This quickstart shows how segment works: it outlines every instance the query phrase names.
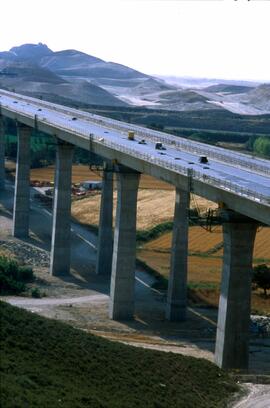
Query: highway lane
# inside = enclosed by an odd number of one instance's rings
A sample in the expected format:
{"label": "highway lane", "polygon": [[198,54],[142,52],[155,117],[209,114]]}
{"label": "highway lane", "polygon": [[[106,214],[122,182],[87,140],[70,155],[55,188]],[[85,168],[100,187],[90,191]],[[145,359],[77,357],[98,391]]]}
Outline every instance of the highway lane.
{"label": "highway lane", "polygon": [[263,166],[269,175],[270,167],[270,161],[261,159],[241,153],[222,148],[209,145],[202,143],[184,139],[173,135],[158,131],[148,129],[144,127],[119,121],[91,113],[51,103],[46,101],[40,100],[22,95],[12,93],[4,90],[0,90],[0,104],[13,104],[13,108],[19,101],[21,107],[25,108],[29,111],[32,110],[32,114],[38,114],[42,115],[42,112],[54,112],[63,117],[67,115],[79,119],[85,120],[92,123],[95,122],[100,127],[113,129],[126,134],[128,130],[133,130],[139,135],[144,134],[148,139],[155,140],[159,140],[164,139],[164,142],[169,143],[189,151],[193,151],[198,153],[200,149],[207,150],[209,154],[213,154],[224,161],[234,160],[239,163],[241,161],[242,166],[245,162],[248,167],[254,165]]}
{"label": "highway lane", "polygon": [[[68,131],[72,132],[89,141],[89,147],[91,151],[91,140],[123,151],[136,157],[141,157],[162,167],[171,169],[176,173],[188,175],[194,179],[199,179],[208,184],[215,183],[220,189],[231,190],[258,202],[262,200],[270,205],[270,161],[251,158],[247,156],[206,145],[203,145],[204,153],[209,159],[209,163],[203,165],[199,163],[198,145],[201,149],[202,144],[184,140],[171,135],[153,131],[99,116],[41,101],[34,100],[33,103],[31,98],[20,96],[14,100],[14,96],[3,95],[2,90],[0,102],[2,106],[6,106],[13,110],[23,111],[32,118],[37,115],[38,121],[43,121]],[[135,141],[128,140],[127,131],[131,129],[139,131],[135,135]],[[160,139],[167,150],[155,150],[156,141]],[[259,171],[254,171],[253,165],[260,167]],[[143,138],[147,144],[138,144]],[[189,151],[194,147],[194,152]],[[220,160],[225,155],[224,161]]]}

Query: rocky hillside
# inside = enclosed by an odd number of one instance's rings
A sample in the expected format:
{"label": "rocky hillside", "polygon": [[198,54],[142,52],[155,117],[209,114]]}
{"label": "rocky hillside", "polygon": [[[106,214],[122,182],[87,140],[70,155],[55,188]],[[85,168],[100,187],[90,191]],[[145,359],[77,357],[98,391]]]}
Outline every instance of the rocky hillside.
{"label": "rocky hillside", "polygon": [[68,51],[62,52],[63,56],[59,59],[59,53],[55,53],[45,45],[41,44],[26,44],[19,47],[13,47],[10,51],[0,53],[0,87],[29,95],[41,97],[51,100],[64,98],[66,100],[77,101],[89,104],[113,106],[126,106],[127,104],[115,97],[109,92],[97,85],[92,83],[81,77],[74,81],[69,78],[69,74],[65,77],[58,74],[58,72],[71,65],[72,56],[78,63],[78,54],[82,54],[81,59],[81,65],[83,66],[82,59],[87,67],[87,61],[95,63],[99,60],[86,54]]}
{"label": "rocky hillside", "polygon": [[150,76],[128,67],[114,62],[108,62],[96,57],[77,50],[66,50],[55,52],[42,43],[36,44],[26,44],[14,47],[8,51],[0,52],[0,87],[62,103],[70,101],[94,105],[119,106],[142,106],[152,109],[159,109],[179,111],[221,110],[225,109],[235,113],[248,114],[261,114],[270,113],[269,84],[261,85],[244,81],[232,81],[226,80],[219,82],[213,79],[169,78],[159,78]]}

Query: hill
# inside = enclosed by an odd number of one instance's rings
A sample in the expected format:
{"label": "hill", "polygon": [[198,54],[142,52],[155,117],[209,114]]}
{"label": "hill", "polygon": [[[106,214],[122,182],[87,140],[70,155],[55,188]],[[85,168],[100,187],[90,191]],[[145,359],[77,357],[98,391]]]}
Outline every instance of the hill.
{"label": "hill", "polygon": [[254,88],[250,86],[239,85],[217,84],[217,85],[213,85],[205,88],[203,89],[208,92],[218,93],[222,93],[237,94],[244,93],[248,92]]}
{"label": "hill", "polygon": [[97,105],[116,106],[126,106],[126,103],[116,98],[110,93],[104,89],[94,84],[92,84],[84,80],[80,80],[73,82],[67,80],[48,69],[39,65],[36,63],[25,59],[4,57],[0,57],[0,87],[16,91],[16,92],[53,101],[57,101],[57,98],[63,98],[71,101]]}
{"label": "hill", "polygon": [[53,54],[53,50],[49,49],[47,45],[40,43],[36,44],[23,44],[23,45],[11,48],[9,52],[19,59],[28,60],[32,62],[39,62],[41,58],[48,55]]}
{"label": "hill", "polygon": [[61,406],[67,408],[106,407],[115,408],[150,407],[209,408],[225,407],[228,397],[238,390],[237,386],[227,374],[208,361],[174,354],[136,348],[113,342],[91,335],[60,322],[43,318],[1,302],[1,402],[5,408],[22,407],[26,406],[43,408]]}
{"label": "hill", "polygon": [[[142,106],[148,109],[172,110],[184,112],[225,110],[240,114],[259,115],[270,113],[269,93],[264,86],[257,83],[244,81],[167,77],[154,77],[118,63],[107,61],[81,51],[70,49],[54,52],[45,44],[40,43],[36,44],[25,44],[13,47],[8,51],[0,52],[0,86],[4,88],[34,96],[42,97],[51,101],[60,102],[65,100],[93,105],[108,106]],[[45,82],[62,84],[52,89],[51,85],[46,86]],[[18,65],[23,65],[25,69],[18,70]],[[27,81],[27,85],[22,83]]]}
{"label": "hill", "polygon": [[99,78],[113,78],[117,79],[125,77],[126,79],[139,78],[146,78],[147,76],[137,71],[123,65],[110,62],[106,62],[100,59],[76,50],[63,50],[65,51],[56,52],[49,56],[43,58],[40,62],[41,66],[45,66],[47,68],[60,75],[66,76],[73,76],[82,77],[90,79]]}
{"label": "hill", "polygon": [[263,84],[258,87],[250,91],[243,100],[243,103],[247,103],[254,106],[259,109],[264,110],[270,110],[270,84]]}

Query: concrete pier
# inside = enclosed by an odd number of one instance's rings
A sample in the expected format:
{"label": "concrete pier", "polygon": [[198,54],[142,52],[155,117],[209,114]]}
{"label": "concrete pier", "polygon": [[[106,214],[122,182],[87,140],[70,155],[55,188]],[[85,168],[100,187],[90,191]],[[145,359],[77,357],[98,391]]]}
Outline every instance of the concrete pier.
{"label": "concrete pier", "polygon": [[0,114],[0,190],[3,190],[5,187],[5,140],[4,123],[3,118]]}
{"label": "concrete pier", "polygon": [[109,313],[110,318],[116,320],[128,320],[133,318],[134,310],[135,269],[136,245],[136,223],[137,201],[137,196],[140,174],[130,169],[120,166],[116,168],[117,178],[117,186],[118,192],[114,239],[112,267],[111,286]]}
{"label": "concrete pier", "polygon": [[99,230],[98,239],[98,246],[96,268],[96,274],[102,275],[111,276],[112,261],[113,241],[112,219],[113,221],[113,169],[111,164],[104,163],[103,177],[102,182],[102,192],[100,208]]}
{"label": "concrete pier", "polygon": [[55,177],[53,216],[52,242],[51,247],[50,274],[56,276],[69,274],[70,270],[70,220],[71,200],[72,162],[73,150],[74,146],[68,143],[59,140],[57,146]]}
{"label": "concrete pier", "polygon": [[172,242],[172,246],[170,270],[169,282],[167,296],[166,319],[173,321],[178,321],[185,320],[186,316],[187,300],[187,272],[188,250],[188,229],[189,221],[188,214],[190,199],[190,195],[187,191],[176,189],[174,220]]}
{"label": "concrete pier", "polygon": [[30,199],[30,143],[32,128],[20,123],[17,123],[17,133],[18,137],[17,152],[16,175],[13,215],[13,222],[12,235],[15,237],[28,237],[29,231],[29,221]]}
{"label": "concrete pier", "polygon": [[222,279],[219,306],[218,323],[216,340],[215,361],[218,366],[225,369],[247,369],[249,357],[249,336],[250,314],[251,289],[252,271],[252,263],[253,249],[257,226],[256,222],[232,211],[227,210],[225,214],[227,218],[223,225],[224,247]]}

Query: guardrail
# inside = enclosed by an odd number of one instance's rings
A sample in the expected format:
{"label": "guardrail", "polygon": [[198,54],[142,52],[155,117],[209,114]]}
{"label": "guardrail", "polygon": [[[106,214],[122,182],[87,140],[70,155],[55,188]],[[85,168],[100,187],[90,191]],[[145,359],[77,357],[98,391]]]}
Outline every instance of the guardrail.
{"label": "guardrail", "polygon": [[[169,162],[164,158],[157,158],[150,154],[146,153],[142,153],[136,149],[127,147],[115,142],[112,142],[102,137],[103,141],[99,140],[99,137],[92,135],[91,137],[93,142],[124,153],[145,161],[156,165],[163,168],[191,178],[195,180],[202,181],[203,183],[212,185],[220,189],[234,193],[255,201],[269,205],[270,205],[270,197],[264,195],[250,189],[245,188],[238,185],[234,183],[207,175],[196,170],[191,169],[183,166],[178,163]],[[75,127],[69,127],[72,133],[82,136]],[[87,133],[84,134],[87,136]]]}
{"label": "guardrail", "polygon": [[1,91],[1,93],[9,97],[18,99],[26,102],[30,101],[41,106],[48,107],[55,111],[61,112],[68,115],[73,114],[77,117],[108,128],[117,130],[121,132],[127,132],[130,130],[136,131],[137,135],[153,141],[158,141],[168,145],[173,145],[174,148],[195,154],[208,156],[208,157],[221,162],[231,164],[240,168],[246,169],[270,176],[270,166],[258,162],[257,159],[247,158],[241,153],[228,152],[224,149],[210,146],[199,142],[189,141],[173,135],[153,130],[147,130],[137,125],[128,124],[114,119],[104,117],[87,112],[83,112],[75,109],[66,107],[49,102],[41,100],[40,101],[34,98],[16,94],[6,91]]}
{"label": "guardrail", "polygon": [[[168,161],[164,158],[157,158],[150,154],[139,151],[135,149],[124,146],[118,143],[107,140],[102,136],[102,142],[98,136],[92,135],[91,138],[96,143],[124,153],[166,169],[205,183],[216,187],[223,190],[231,192],[254,201],[270,205],[270,198],[254,191],[240,186],[234,183],[207,175],[196,170],[190,169],[179,164]],[[83,129],[79,131],[76,127],[72,126],[71,127],[69,121],[67,125],[62,123],[62,119],[58,121],[56,117],[53,122],[48,120],[45,116],[30,113],[26,108],[20,106],[17,110],[16,102],[12,108],[12,110],[8,105],[8,109],[18,113],[22,113],[26,116],[34,120],[46,123],[50,125],[84,138],[90,140],[89,132]],[[149,136],[154,140],[161,141],[168,144],[166,137],[161,138],[159,137],[156,138],[150,133],[140,130],[140,136]],[[94,118],[95,122],[103,126],[105,124],[103,120],[104,119]],[[183,141],[173,140],[173,145],[183,146]],[[201,154],[204,152],[197,148],[196,153]],[[126,129],[134,129],[133,127],[129,127]],[[191,153],[195,153],[193,149]]]}

